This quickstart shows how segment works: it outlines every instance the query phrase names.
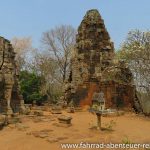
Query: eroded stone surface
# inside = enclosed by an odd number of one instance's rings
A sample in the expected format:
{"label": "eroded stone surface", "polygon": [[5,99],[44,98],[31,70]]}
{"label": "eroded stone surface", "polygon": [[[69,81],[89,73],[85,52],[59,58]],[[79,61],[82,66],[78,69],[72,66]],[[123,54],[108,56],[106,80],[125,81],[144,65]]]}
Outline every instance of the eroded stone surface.
{"label": "eroded stone surface", "polygon": [[21,95],[19,86],[18,81],[18,77],[19,77],[15,59],[15,55],[14,48],[13,50],[11,43],[10,45],[10,41],[7,40],[2,37],[0,37],[0,112],[3,113],[7,114],[11,114],[15,112],[20,112],[24,110],[24,101],[22,95]]}
{"label": "eroded stone surface", "polygon": [[104,21],[97,10],[89,10],[86,14],[81,23],[78,30],[76,41],[76,45],[74,51],[72,52],[71,67],[70,75],[68,80],[65,84],[65,98],[68,103],[72,102],[76,105],[90,105],[94,92],[98,92],[103,91],[106,101],[106,108],[110,108],[123,107],[132,108],[134,104],[135,94],[135,88],[132,82],[132,76],[131,72],[127,66],[123,61],[118,61],[114,60],[115,53],[114,52],[114,46],[106,29],[104,23]]}

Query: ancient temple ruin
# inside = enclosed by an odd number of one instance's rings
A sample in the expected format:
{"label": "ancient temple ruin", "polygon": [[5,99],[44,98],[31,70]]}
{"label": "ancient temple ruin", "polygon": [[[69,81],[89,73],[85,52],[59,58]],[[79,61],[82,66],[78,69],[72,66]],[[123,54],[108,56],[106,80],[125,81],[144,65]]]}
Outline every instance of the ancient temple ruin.
{"label": "ancient temple ruin", "polygon": [[24,110],[24,101],[22,96],[20,92],[19,84],[18,83],[18,73],[16,65],[15,57],[15,53],[13,48],[9,41],[5,39],[2,37],[0,37],[0,113],[9,114],[11,114],[16,112],[20,112]]}
{"label": "ancient temple ruin", "polygon": [[89,10],[86,14],[81,23],[78,29],[78,32],[76,38],[76,43],[75,48],[72,54],[70,74],[69,78],[65,85],[65,98],[68,103],[72,102],[76,105],[90,105],[94,92],[98,92],[103,91],[106,101],[106,108],[118,108],[122,107],[127,108],[132,108],[134,104],[135,94],[135,88],[132,81],[132,75],[129,69],[126,64],[122,61],[116,61],[114,58],[115,55],[113,42],[111,40],[107,30],[105,29],[104,21],[97,10]]}

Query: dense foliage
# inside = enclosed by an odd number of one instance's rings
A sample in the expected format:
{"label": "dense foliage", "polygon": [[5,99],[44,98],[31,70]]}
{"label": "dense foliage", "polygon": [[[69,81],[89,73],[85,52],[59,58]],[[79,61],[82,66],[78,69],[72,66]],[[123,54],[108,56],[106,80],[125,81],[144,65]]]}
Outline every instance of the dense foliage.
{"label": "dense foliage", "polygon": [[144,31],[136,30],[132,30],[134,31],[130,31],[126,40],[123,44],[120,51],[117,52],[117,57],[125,60],[128,64],[132,73],[134,76],[134,82],[136,86],[137,92],[136,93],[141,105],[142,105],[143,112],[146,114],[150,114],[150,72],[150,31],[142,32]]}
{"label": "dense foliage", "polygon": [[34,102],[32,101],[37,101],[35,102],[39,105],[46,100],[46,96],[41,94],[40,91],[41,81],[41,77],[35,74],[36,73],[31,73],[28,71],[21,71],[20,74],[20,81],[21,91],[23,95],[25,102],[26,103],[30,104]]}
{"label": "dense foliage", "polygon": [[120,51],[118,51],[118,57],[125,60],[128,64],[134,76],[135,83],[139,91],[145,91],[146,93],[150,93],[150,75],[149,77],[150,69],[150,33],[149,31],[145,32],[137,30],[132,30],[134,31],[130,31],[126,40],[123,44]]}

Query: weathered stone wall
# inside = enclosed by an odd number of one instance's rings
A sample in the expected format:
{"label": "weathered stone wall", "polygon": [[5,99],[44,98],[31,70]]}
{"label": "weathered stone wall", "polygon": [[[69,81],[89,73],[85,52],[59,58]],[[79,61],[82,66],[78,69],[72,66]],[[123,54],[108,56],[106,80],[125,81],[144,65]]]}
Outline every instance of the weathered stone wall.
{"label": "weathered stone wall", "polygon": [[106,108],[122,108],[126,107],[126,108],[130,109],[132,108],[134,104],[135,92],[135,87],[130,85],[117,82],[113,81],[104,81],[106,82],[101,82],[100,87],[101,87],[101,91],[103,91],[105,96],[106,102]]}
{"label": "weathered stone wall", "polygon": [[78,33],[76,39],[76,47],[74,56],[72,59],[72,70],[73,68],[72,76],[73,80],[75,83],[80,84],[87,81],[96,81],[97,78],[100,77],[101,71],[111,64],[114,54],[114,49],[113,44],[110,40],[109,34],[105,28],[104,22],[101,17],[98,11],[96,10],[91,10],[89,11],[88,11],[80,25],[78,29]]}
{"label": "weathered stone wall", "polygon": [[65,98],[68,102],[73,101],[77,105],[90,105],[94,92],[98,92],[103,91],[105,95],[106,103],[106,108],[122,107],[126,107],[131,108],[133,105],[135,94],[135,89],[132,82],[132,75],[129,69],[124,62],[120,62],[114,63],[114,48],[113,44],[110,39],[110,37],[105,27],[104,22],[97,10],[89,10],[86,14],[81,23],[78,29],[78,33],[76,39],[76,45],[74,50],[72,54],[71,66],[71,70],[69,79],[66,83],[65,90]]}
{"label": "weathered stone wall", "polygon": [[0,112],[2,113],[11,114],[14,112],[18,112],[24,109],[23,103],[24,103],[20,90],[18,83],[18,73],[15,60],[15,55],[14,48],[13,50],[11,43],[10,45],[10,41],[7,40],[2,37],[0,37]]}

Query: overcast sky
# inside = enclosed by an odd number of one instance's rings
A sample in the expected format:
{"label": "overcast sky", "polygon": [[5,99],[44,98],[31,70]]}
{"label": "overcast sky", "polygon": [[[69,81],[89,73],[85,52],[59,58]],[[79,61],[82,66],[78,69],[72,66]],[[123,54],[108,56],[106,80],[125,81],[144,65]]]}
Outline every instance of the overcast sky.
{"label": "overcast sky", "polygon": [[33,40],[34,47],[40,47],[40,41],[42,33],[58,25],[63,24],[71,25],[76,28],[78,27],[81,21],[87,10],[92,9],[98,9],[101,15],[105,22],[106,27],[111,37],[114,42],[116,48],[119,48],[119,46],[125,39],[129,30],[133,29],[137,29],[146,30],[150,29],[150,0],[0,0],[0,36],[10,39],[15,36],[18,37],[31,36]]}

